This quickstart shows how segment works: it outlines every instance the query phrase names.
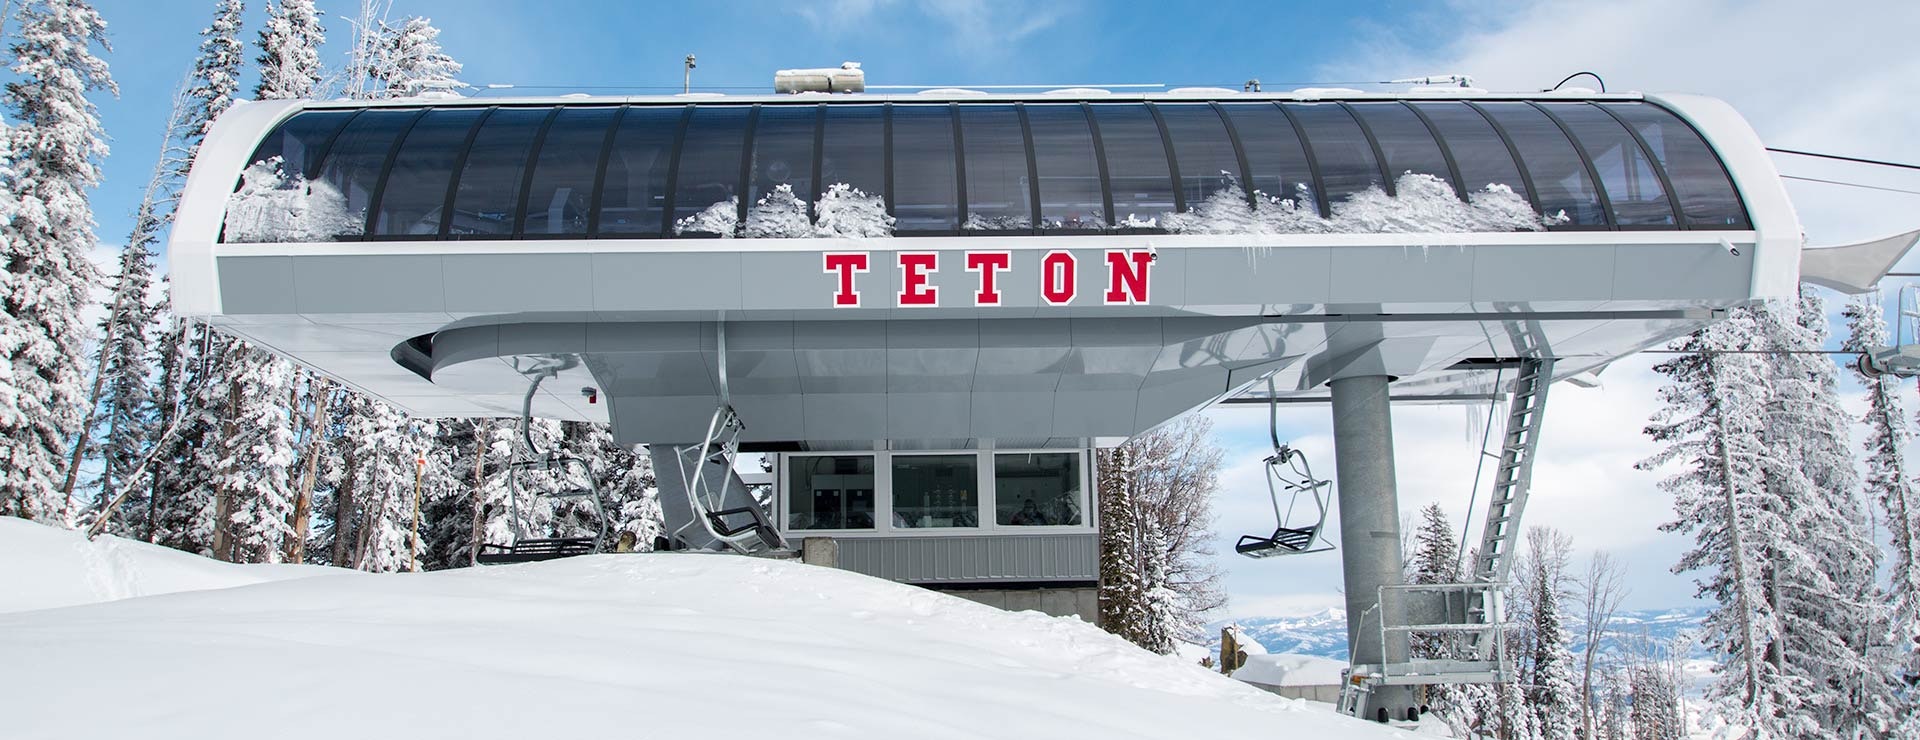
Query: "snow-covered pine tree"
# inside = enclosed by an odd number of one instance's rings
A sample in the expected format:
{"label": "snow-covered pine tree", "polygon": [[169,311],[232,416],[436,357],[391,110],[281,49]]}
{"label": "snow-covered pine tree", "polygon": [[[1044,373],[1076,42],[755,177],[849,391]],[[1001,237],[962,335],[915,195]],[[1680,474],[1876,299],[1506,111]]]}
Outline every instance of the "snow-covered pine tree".
{"label": "snow-covered pine tree", "polygon": [[415,534],[411,531],[416,457],[423,452],[420,437],[408,425],[405,415],[382,401],[354,393],[348,399],[339,443],[345,468],[341,495],[349,491],[353,541],[351,556],[333,564],[386,573],[407,568],[409,541]]}
{"label": "snow-covered pine tree", "polygon": [[1876,664],[1885,622],[1875,583],[1880,551],[1872,539],[1870,523],[1851,450],[1847,415],[1840,405],[1837,387],[1838,368],[1827,356],[1813,353],[1824,348],[1829,331],[1824,302],[1812,286],[1802,286],[1798,302],[1770,302],[1754,308],[1765,345],[1770,372],[1765,437],[1770,450],[1764,469],[1772,503],[1789,524],[1789,538],[1769,543],[1773,598],[1781,625],[1782,642],[1773,658],[1782,671],[1809,689],[1800,696],[1808,714],[1793,721],[1850,736],[1883,732],[1900,703],[1893,673]]}
{"label": "snow-covered pine tree", "polygon": [[377,97],[392,98],[413,97],[431,93],[454,93],[469,86],[457,79],[464,66],[443,51],[438,39],[440,30],[432,25],[430,19],[419,17],[408,17],[395,27],[380,23],[374,64],[369,74],[380,89]]}
{"label": "snow-covered pine tree", "polygon": [[1134,641],[1142,647],[1164,655],[1172,654],[1177,646],[1176,636],[1190,633],[1196,627],[1189,618],[1190,612],[1183,608],[1182,599],[1173,583],[1168,546],[1156,519],[1142,516],[1139,549],[1139,568],[1141,585],[1144,596],[1143,611],[1143,627]]}
{"label": "snow-covered pine tree", "polygon": [[293,507],[292,471],[295,459],[295,438],[287,401],[292,381],[292,367],[288,363],[245,343],[237,343],[228,351],[228,423],[218,442],[218,464],[214,473],[219,506],[227,515],[216,519],[215,554],[232,562],[278,562],[284,557],[289,515]]}
{"label": "snow-covered pine tree", "polygon": [[258,43],[261,53],[257,60],[260,67],[260,79],[255,91],[255,99],[262,100],[293,99],[312,96],[322,77],[322,66],[319,52],[325,41],[324,29],[320,23],[321,12],[316,8],[313,0],[267,0],[267,24],[260,34]]}
{"label": "snow-covered pine tree", "polygon": [[1570,634],[1564,623],[1564,604],[1568,577],[1566,572],[1570,543],[1564,534],[1542,527],[1533,527],[1528,532],[1529,549],[1527,584],[1532,652],[1529,656],[1531,683],[1526,692],[1526,699],[1540,740],[1574,740],[1581,727],[1581,703],[1575,679],[1574,661],[1570,648]]}
{"label": "snow-covered pine tree", "polygon": [[1678,686],[1662,665],[1642,657],[1627,669],[1627,679],[1632,699],[1626,718],[1633,740],[1681,740],[1687,736],[1684,721],[1680,711],[1680,692]]}
{"label": "snow-covered pine tree", "polygon": [[1672,346],[1683,353],[1654,367],[1670,381],[1659,391],[1662,405],[1644,431],[1664,448],[1637,465],[1644,470],[1679,463],[1679,471],[1660,482],[1662,489],[1673,495],[1677,518],[1662,529],[1693,534],[1696,544],[1676,563],[1675,572],[1699,572],[1697,593],[1719,604],[1703,621],[1703,640],[1719,654],[1718,675],[1706,692],[1723,718],[1762,737],[1796,737],[1810,729],[1798,723],[1806,718],[1801,699],[1809,688],[1783,672],[1778,661],[1780,622],[1773,598],[1774,545],[1796,536],[1770,492],[1764,470],[1772,452],[1763,440],[1769,373],[1756,342],[1760,331],[1754,310],[1732,310],[1728,319],[1684,338]]}
{"label": "snow-covered pine tree", "polygon": [[[1867,390],[1868,409],[1862,419],[1867,429],[1865,490],[1876,505],[1888,537],[1891,560],[1886,564],[1889,578],[1883,599],[1885,607],[1882,647],[1890,658],[1884,672],[1895,677],[1907,666],[1920,666],[1920,565],[1914,560],[1920,549],[1920,499],[1903,456],[1911,435],[1898,394],[1899,380],[1886,376],[1869,376],[1856,370],[1856,378]],[[1844,310],[1850,331],[1842,349],[1859,353],[1889,343],[1878,291],[1856,297]],[[1910,704],[1893,715],[1907,717],[1904,737],[1920,737],[1920,719],[1912,719],[1920,709]]]}
{"label": "snow-covered pine tree", "polygon": [[568,423],[566,453],[587,460],[593,472],[596,484],[606,501],[609,531],[605,549],[612,551],[625,547],[635,551],[651,550],[655,539],[663,533],[663,518],[657,496],[657,489],[650,456],[637,452],[633,446],[624,446],[616,443],[611,429],[604,425],[584,423]]}
{"label": "snow-covered pine tree", "polygon": [[15,80],[6,84],[4,100],[16,125],[7,131],[11,144],[13,214],[0,228],[0,257],[7,277],[0,285],[0,310],[7,318],[0,326],[0,357],[4,357],[8,401],[0,407],[0,513],[39,519],[52,519],[66,505],[59,494],[69,447],[80,430],[86,391],[84,373],[86,330],[81,316],[97,277],[87,257],[95,242],[87,190],[99,182],[98,160],[108,152],[106,137],[88,93],[98,91],[118,92],[105,62],[93,54],[94,47],[108,48],[105,21],[85,0],[38,0],[21,6],[19,38],[12,46]]}
{"label": "snow-covered pine tree", "polygon": [[191,74],[187,95],[193,104],[188,111],[181,136],[188,150],[187,161],[180,165],[179,174],[183,176],[216,118],[232,106],[239,83],[239,72],[244,59],[244,48],[240,36],[243,21],[244,3],[240,0],[221,0],[216,7],[214,19],[200,34],[202,38]]}
{"label": "snow-covered pine tree", "polygon": [[[107,314],[102,320],[95,398],[97,413],[105,428],[105,438],[99,445],[100,472],[94,486],[98,492],[97,508],[115,496],[156,442],[154,359],[162,332],[160,308],[153,302],[155,243],[171,220],[176,151],[172,146],[172,134],[185,112],[184,98],[177,96],[162,154],[135,215],[135,225],[122,252],[110,296]],[[117,511],[96,513],[122,521],[121,533],[129,533],[124,522],[143,521],[140,532],[149,531],[151,523],[144,521],[150,509],[151,488],[145,486],[125,498]]]}
{"label": "snow-covered pine tree", "polygon": [[1124,446],[1097,452],[1100,528],[1100,577],[1098,601],[1100,626],[1107,631],[1139,645],[1146,626],[1145,589],[1136,567],[1137,557],[1133,534],[1137,528],[1136,514],[1131,499],[1131,451]]}
{"label": "snow-covered pine tree", "polygon": [[[1421,509],[1421,521],[1415,535],[1414,555],[1406,579],[1410,584],[1442,584],[1459,582],[1461,564],[1455,532],[1443,509],[1436,503]],[[1473,726],[1473,718],[1466,716],[1470,702],[1465,701],[1465,687],[1436,685],[1426,688],[1427,704],[1444,717],[1450,727],[1463,731]],[[1412,658],[1427,660],[1456,659],[1463,649],[1458,640],[1449,635],[1422,633],[1413,635],[1410,646]]]}

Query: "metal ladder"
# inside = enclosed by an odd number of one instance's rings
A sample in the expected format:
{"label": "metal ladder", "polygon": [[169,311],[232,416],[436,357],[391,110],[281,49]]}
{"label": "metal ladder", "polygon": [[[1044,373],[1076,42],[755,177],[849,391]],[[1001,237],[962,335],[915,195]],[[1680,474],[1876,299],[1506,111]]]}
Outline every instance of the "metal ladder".
{"label": "metal ladder", "polygon": [[1520,371],[1516,379],[1496,474],[1488,505],[1473,575],[1479,580],[1490,582],[1506,582],[1512,566],[1513,553],[1521,534],[1519,526],[1529,494],[1531,473],[1541,433],[1548,388],[1551,382],[1554,360],[1528,357],[1520,360]]}

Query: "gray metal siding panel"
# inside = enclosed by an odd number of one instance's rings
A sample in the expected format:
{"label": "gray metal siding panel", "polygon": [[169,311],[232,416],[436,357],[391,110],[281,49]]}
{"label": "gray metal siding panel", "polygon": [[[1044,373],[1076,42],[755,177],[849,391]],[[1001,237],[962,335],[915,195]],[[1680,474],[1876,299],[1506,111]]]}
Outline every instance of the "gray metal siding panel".
{"label": "gray metal siding panel", "polygon": [[1000,582],[1027,581],[1091,581],[1097,579],[1098,567],[1097,535],[1090,533],[1065,533],[1060,534],[898,538],[845,538],[838,540],[838,564],[840,568],[891,580],[914,583]]}

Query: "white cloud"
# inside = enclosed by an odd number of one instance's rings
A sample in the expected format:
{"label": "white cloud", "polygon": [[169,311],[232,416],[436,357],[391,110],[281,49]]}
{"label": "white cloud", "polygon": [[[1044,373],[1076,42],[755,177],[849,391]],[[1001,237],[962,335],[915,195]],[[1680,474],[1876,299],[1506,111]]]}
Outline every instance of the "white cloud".
{"label": "white cloud", "polygon": [[850,34],[860,30],[880,27],[877,19],[888,11],[902,9],[942,28],[941,37],[957,50],[972,53],[999,53],[1055,25],[1067,15],[1073,3],[1058,2],[1034,4],[1004,0],[824,0],[788,6],[818,31],[833,34]]}
{"label": "white cloud", "polygon": [[[1479,86],[1497,90],[1538,90],[1577,70],[1601,73],[1611,90],[1691,92],[1722,98],[1741,111],[1769,145],[1906,161],[1920,160],[1920,143],[1909,133],[1920,128],[1920,55],[1911,54],[1911,28],[1920,27],[1920,3],[1882,2],[1825,5],[1774,0],[1676,3],[1647,0],[1600,4],[1549,0],[1486,5],[1458,3],[1395,28],[1381,27],[1353,43],[1354,55],[1319,71],[1323,79],[1382,79],[1432,73],[1471,73]],[[1568,531],[1582,550],[1607,549],[1628,563],[1634,606],[1670,606],[1691,598],[1693,577],[1668,573],[1690,538],[1657,530],[1672,514],[1670,499],[1656,487],[1664,472],[1636,471],[1632,465],[1655,450],[1641,430],[1657,405],[1657,354],[1622,359],[1603,376],[1604,387],[1584,390],[1562,383],[1553,388],[1526,521]],[[1254,562],[1232,556],[1231,537],[1272,527],[1259,461],[1267,444],[1264,411],[1211,410],[1231,457],[1216,504],[1234,615],[1247,616],[1269,606],[1285,613],[1295,601],[1338,599],[1338,553]],[[1394,413],[1400,505],[1408,517],[1428,503],[1440,502],[1457,524],[1466,513],[1479,437],[1467,434],[1462,408],[1401,406]],[[1789,183],[1797,210],[1814,244],[1838,243],[1920,227],[1920,198],[1861,190]],[[1327,407],[1289,409],[1281,420],[1283,441],[1294,441],[1333,475]],[[1782,157],[1782,172],[1920,188],[1920,177]],[[1856,386],[1846,383],[1848,412],[1863,409]]]}

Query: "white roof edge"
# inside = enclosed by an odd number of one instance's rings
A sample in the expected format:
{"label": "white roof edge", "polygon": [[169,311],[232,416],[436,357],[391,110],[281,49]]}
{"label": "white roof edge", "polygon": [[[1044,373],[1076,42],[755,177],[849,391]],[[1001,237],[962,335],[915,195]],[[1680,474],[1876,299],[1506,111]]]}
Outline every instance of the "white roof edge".
{"label": "white roof edge", "polygon": [[1757,236],[1750,289],[1751,298],[1787,298],[1799,295],[1801,252],[1805,240],[1804,231],[1774,163],[1758,133],[1730,104],[1712,97],[1687,94],[1646,95],[1646,100],[1662,105],[1696,129],[1721,160],[1743,202]]}
{"label": "white roof edge", "polygon": [[[847,104],[872,103],[984,102],[1009,101],[1062,102],[1074,97],[1037,91],[1007,93],[969,90],[962,95],[957,87],[903,93],[855,93],[809,96],[769,93],[742,95],[703,93],[699,100],[733,103],[836,102]],[[510,97],[469,97],[453,100],[425,100],[419,99],[302,101],[307,109],[385,107],[531,105],[596,103],[611,104],[686,104],[688,97],[679,93],[653,95],[568,97],[561,95]],[[1237,102],[1280,101],[1311,102],[1345,100],[1433,100],[1436,95],[1398,90],[1381,92],[1298,94],[1291,92],[1239,92],[1219,96]],[[1444,97],[1450,100],[1639,100],[1646,96],[1639,93],[1476,92]],[[1105,94],[1088,96],[1089,102],[1167,101],[1172,102],[1191,102],[1209,97],[1188,93],[1110,91]],[[933,94],[944,90],[956,90],[955,94]]]}

